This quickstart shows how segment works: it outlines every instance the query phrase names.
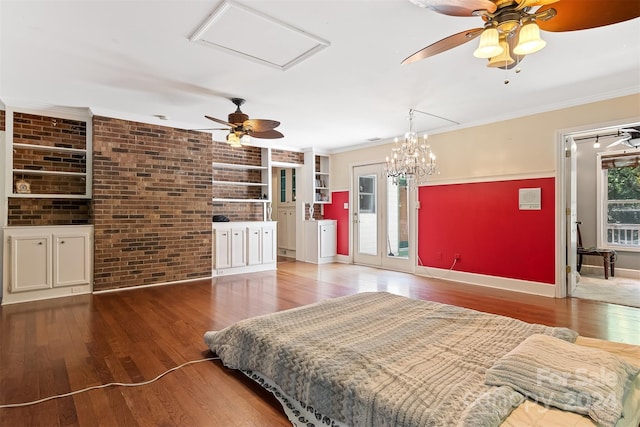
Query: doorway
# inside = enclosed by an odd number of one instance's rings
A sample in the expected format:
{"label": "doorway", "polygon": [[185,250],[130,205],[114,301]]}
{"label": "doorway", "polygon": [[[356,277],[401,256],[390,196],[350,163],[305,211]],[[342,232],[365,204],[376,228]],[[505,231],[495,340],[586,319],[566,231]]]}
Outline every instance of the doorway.
{"label": "doorway", "polygon": [[406,181],[400,180],[397,185],[384,172],[384,164],[373,164],[353,167],[353,176],[353,229],[354,263],[394,270],[413,272],[415,264],[415,192],[410,192],[410,187]]}
{"label": "doorway", "polygon": [[[562,145],[565,155],[564,168],[564,204],[566,211],[565,233],[567,274],[566,279],[566,296],[632,306],[640,306],[640,272],[637,267],[640,256],[638,241],[639,225],[637,219],[640,214],[637,189],[632,195],[631,186],[620,179],[630,173],[638,177],[637,161],[640,157],[640,149],[621,143],[621,129],[637,129],[633,136],[640,133],[640,124],[614,123],[606,126],[573,132],[567,132],[562,137]],[[581,271],[577,271],[576,252],[578,244],[576,227],[580,221],[584,248],[615,249],[615,277],[604,278],[603,256],[585,256]],[[636,163],[630,167],[629,162],[615,162],[621,159],[627,160],[631,157]],[[626,236],[626,240],[621,242],[620,235]],[[618,187],[626,190],[621,192]]]}

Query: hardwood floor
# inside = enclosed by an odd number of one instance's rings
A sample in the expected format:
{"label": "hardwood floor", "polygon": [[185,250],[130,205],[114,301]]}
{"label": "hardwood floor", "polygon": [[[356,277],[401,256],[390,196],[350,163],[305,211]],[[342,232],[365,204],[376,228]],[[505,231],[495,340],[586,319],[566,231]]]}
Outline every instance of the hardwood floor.
{"label": "hardwood floor", "polygon": [[[640,345],[640,309],[578,299],[554,299],[473,286],[365,267],[335,264],[319,266],[295,262],[283,262],[277,272],[247,274],[176,285],[137,289],[94,295],[83,295],[45,301],[4,306],[0,308],[0,404],[24,402],[110,382],[138,382],[148,380],[169,369],[188,361],[210,357],[202,338],[205,331],[220,329],[240,319],[295,307],[329,298],[366,291],[383,291],[446,303],[517,318],[528,322],[573,328],[582,335]],[[241,374],[224,368],[217,360],[185,366],[151,384],[139,387],[109,387],[26,407],[0,409],[0,426],[291,426],[276,400]]]}

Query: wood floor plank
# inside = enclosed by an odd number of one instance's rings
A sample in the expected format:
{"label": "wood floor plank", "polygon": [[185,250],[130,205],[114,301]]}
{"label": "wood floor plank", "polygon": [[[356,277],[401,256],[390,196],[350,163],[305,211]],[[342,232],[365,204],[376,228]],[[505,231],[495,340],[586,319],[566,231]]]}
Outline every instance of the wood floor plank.
{"label": "wood floor plank", "polygon": [[[0,404],[26,401],[115,381],[124,382],[145,381],[186,361],[202,359],[210,355],[203,341],[204,331],[218,330],[245,318],[279,311],[335,297],[367,291],[386,291],[415,298],[436,301],[515,318],[532,323],[570,327],[585,336],[640,345],[640,309],[585,300],[547,298],[360,266],[330,264],[321,266],[297,262],[282,262],[277,271],[224,277],[182,284],[129,290],[93,295],[83,295],[0,307]],[[0,426],[184,426],[290,426],[276,399],[240,373],[224,368],[220,362],[207,361],[170,373],[151,385],[131,388],[112,387],[23,408],[0,409]]]}

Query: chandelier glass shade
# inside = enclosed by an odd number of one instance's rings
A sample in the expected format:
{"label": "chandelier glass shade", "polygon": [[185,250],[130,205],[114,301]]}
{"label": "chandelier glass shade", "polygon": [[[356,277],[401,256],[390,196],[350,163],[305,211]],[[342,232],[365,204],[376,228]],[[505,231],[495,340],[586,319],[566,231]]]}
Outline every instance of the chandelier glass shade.
{"label": "chandelier glass shade", "polygon": [[436,162],[436,158],[427,142],[427,134],[420,137],[414,129],[413,117],[414,111],[413,109],[409,111],[409,130],[404,136],[402,143],[396,138],[394,147],[392,149],[391,156],[386,156],[386,166],[385,170],[388,177],[392,178],[395,185],[405,180],[409,181],[410,185],[417,185],[425,182],[428,176],[432,175],[437,172]]}

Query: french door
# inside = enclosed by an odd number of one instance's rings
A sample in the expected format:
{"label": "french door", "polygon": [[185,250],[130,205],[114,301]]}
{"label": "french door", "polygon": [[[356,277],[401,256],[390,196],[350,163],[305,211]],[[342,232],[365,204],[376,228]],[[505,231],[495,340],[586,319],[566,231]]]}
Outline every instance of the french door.
{"label": "french door", "polygon": [[354,263],[410,272],[414,271],[415,261],[415,192],[411,192],[406,182],[401,182],[397,185],[393,184],[392,179],[386,177],[383,163],[353,167],[353,221]]}

